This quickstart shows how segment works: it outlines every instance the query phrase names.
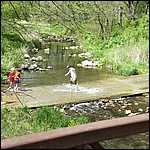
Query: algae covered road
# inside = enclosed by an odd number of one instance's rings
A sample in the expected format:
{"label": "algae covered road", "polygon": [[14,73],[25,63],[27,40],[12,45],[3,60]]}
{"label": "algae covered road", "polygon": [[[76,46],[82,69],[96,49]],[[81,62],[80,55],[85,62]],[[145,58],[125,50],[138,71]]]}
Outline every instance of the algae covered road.
{"label": "algae covered road", "polygon": [[143,75],[122,76],[119,78],[111,78],[103,80],[98,80],[85,83],[81,84],[78,85],[78,90],[76,93],[74,90],[70,91],[70,89],[69,84],[51,85],[47,86],[31,87],[30,88],[26,87],[21,87],[20,92],[16,94],[15,93],[10,91],[9,93],[1,95],[2,101],[4,103],[6,103],[2,106],[15,105],[25,105],[30,108],[33,107],[50,106],[60,104],[72,103],[76,103],[90,101],[97,100],[105,98],[111,98],[125,96],[139,94],[144,93],[148,93],[149,91],[149,74],[141,74]]}

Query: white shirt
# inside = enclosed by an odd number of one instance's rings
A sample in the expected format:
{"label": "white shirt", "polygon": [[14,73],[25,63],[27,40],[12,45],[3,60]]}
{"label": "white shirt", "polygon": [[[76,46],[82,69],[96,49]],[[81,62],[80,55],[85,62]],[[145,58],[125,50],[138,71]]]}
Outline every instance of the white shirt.
{"label": "white shirt", "polygon": [[69,72],[70,74],[72,79],[76,79],[77,78],[75,69],[72,67],[69,68]]}

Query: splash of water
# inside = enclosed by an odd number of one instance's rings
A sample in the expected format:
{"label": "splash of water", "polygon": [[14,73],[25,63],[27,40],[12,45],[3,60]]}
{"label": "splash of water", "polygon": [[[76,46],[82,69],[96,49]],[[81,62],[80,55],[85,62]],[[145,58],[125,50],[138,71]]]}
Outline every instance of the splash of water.
{"label": "splash of water", "polygon": [[[78,90],[75,92],[79,93],[77,92],[82,92],[90,94],[94,94],[100,92],[104,91],[103,90],[103,89],[95,87],[89,88],[88,88],[81,86],[77,86]],[[73,84],[72,86],[72,90],[70,90],[70,84],[62,84],[64,85],[59,85],[58,87],[53,90],[53,91],[62,92],[72,92],[75,88]]]}

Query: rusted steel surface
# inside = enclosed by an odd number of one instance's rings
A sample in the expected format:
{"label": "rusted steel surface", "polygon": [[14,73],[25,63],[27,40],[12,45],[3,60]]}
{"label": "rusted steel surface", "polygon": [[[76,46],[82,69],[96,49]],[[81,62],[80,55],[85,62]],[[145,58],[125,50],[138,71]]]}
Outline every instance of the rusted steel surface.
{"label": "rusted steel surface", "polygon": [[101,141],[131,135],[139,133],[149,132],[149,115],[150,114],[146,113],[145,114],[135,115],[137,116],[124,117],[108,120],[99,121],[70,127],[62,128],[57,129],[44,132],[37,133],[8,139],[1,140],[1,149],[66,149],[79,147],[83,145],[95,143]]}
{"label": "rusted steel surface", "polygon": [[97,142],[98,143],[94,143],[88,144],[94,149],[104,149],[104,147]]}

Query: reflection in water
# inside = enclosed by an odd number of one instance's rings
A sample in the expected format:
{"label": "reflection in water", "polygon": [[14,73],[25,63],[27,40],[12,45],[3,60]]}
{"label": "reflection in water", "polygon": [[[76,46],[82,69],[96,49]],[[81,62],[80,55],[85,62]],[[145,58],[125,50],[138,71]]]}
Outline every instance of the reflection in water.
{"label": "reflection in water", "polygon": [[72,57],[69,55],[82,53],[82,51],[81,49],[69,50],[64,50],[63,47],[68,46],[69,46],[73,43],[52,43],[48,45],[50,52],[49,54],[45,54],[44,51],[44,49],[39,50],[39,52],[35,54],[30,55],[35,57],[39,56],[43,56],[42,57],[45,61],[36,63],[41,67],[41,68],[46,69],[50,66],[54,69],[50,69],[47,71],[24,71],[22,82],[24,83],[24,82],[30,86],[34,86],[53,85],[67,83],[68,83],[68,78],[64,76],[68,70],[67,70],[66,66],[69,64],[74,65],[76,69],[78,79],[79,83],[81,83],[89,81],[93,81],[101,79],[101,80],[114,76],[114,73],[108,71],[104,69],[83,68],[81,68],[77,67],[77,64],[81,62],[81,61],[86,59],[78,57]]}

